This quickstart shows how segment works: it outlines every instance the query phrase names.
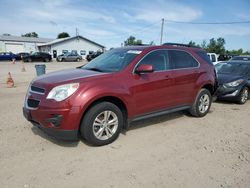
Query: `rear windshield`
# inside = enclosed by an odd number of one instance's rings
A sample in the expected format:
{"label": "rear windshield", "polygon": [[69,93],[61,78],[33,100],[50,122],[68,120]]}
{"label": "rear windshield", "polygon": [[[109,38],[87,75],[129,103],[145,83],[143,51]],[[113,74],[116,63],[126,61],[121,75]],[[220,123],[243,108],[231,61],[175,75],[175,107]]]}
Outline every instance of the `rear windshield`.
{"label": "rear windshield", "polygon": [[205,51],[199,51],[197,52],[196,53],[196,54],[209,64],[213,65],[213,64]]}

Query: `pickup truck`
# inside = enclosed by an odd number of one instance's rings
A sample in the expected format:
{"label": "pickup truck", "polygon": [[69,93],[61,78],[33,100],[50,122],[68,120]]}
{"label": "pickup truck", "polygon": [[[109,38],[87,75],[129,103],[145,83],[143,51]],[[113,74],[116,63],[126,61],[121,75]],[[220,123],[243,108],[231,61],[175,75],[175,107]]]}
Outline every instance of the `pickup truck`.
{"label": "pickup truck", "polygon": [[218,59],[219,57],[220,56],[215,53],[207,53],[208,56],[214,65],[215,65],[220,62],[219,61]]}

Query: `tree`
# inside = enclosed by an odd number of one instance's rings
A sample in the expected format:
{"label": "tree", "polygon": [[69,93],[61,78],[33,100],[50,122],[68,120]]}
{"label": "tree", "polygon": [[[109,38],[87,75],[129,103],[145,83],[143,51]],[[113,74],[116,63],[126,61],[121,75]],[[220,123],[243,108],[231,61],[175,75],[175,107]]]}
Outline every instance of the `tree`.
{"label": "tree", "polygon": [[194,41],[191,41],[187,44],[193,47],[196,47],[194,46],[200,47],[204,49],[208,52],[214,53],[222,55],[250,55],[250,52],[248,51],[243,51],[243,49],[241,48],[237,50],[226,50],[224,46],[226,43],[225,39],[221,37],[216,39],[213,38],[212,37],[207,45],[206,39],[205,41],[204,39],[200,45],[195,43]]}
{"label": "tree", "polygon": [[190,47],[200,47],[200,45],[195,43],[195,42],[191,40],[188,44]]}
{"label": "tree", "polygon": [[21,35],[23,37],[33,37],[38,38],[38,34],[35,32],[32,32],[28,33]]}
{"label": "tree", "polygon": [[207,47],[206,48],[207,44],[206,46],[206,40],[203,40],[201,44],[201,48],[206,49]]}
{"label": "tree", "polygon": [[57,37],[57,39],[62,38],[70,37],[70,35],[66,32],[61,32],[63,33],[59,33]]}
{"label": "tree", "polygon": [[130,46],[137,45],[141,45],[142,44],[142,40],[135,40],[137,39],[133,36],[131,36],[125,41],[124,42],[124,46]]}
{"label": "tree", "polygon": [[148,44],[151,46],[154,46],[155,45],[154,41],[152,41]]}
{"label": "tree", "polygon": [[210,39],[210,41],[206,48],[207,51],[212,53],[221,54],[225,54],[225,46],[224,48],[225,43],[225,39],[220,37],[220,39],[219,37],[216,41],[214,38]]}

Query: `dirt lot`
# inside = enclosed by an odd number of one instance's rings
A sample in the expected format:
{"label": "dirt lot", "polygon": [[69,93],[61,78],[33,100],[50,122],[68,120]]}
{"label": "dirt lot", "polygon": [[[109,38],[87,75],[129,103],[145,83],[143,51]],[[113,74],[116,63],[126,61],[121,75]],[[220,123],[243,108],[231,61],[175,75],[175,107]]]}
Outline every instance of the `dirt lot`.
{"label": "dirt lot", "polygon": [[[34,64],[25,64],[27,72],[21,72],[20,62],[14,65],[9,62],[0,62],[0,183],[1,187],[85,187],[202,187],[250,187],[250,101],[242,106],[230,103],[213,103],[210,114],[203,118],[194,118],[183,112],[173,114],[135,123],[126,134],[121,134],[117,141],[104,147],[92,147],[81,141],[72,143],[59,141],[49,137],[25,120],[22,115],[22,107],[26,91],[29,83],[35,76]],[[46,64],[48,72],[77,66],[83,63],[54,63]],[[11,72],[16,84],[15,88],[7,89],[5,84],[9,70]]]}

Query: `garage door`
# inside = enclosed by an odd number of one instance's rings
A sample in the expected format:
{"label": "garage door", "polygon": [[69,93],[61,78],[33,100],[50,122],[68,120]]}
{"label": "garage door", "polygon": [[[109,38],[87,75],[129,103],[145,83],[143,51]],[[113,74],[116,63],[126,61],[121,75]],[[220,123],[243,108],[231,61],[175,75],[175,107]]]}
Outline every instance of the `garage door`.
{"label": "garage door", "polygon": [[5,45],[6,49],[6,53],[7,52],[17,53],[24,52],[24,48],[23,44],[10,43],[6,43]]}

